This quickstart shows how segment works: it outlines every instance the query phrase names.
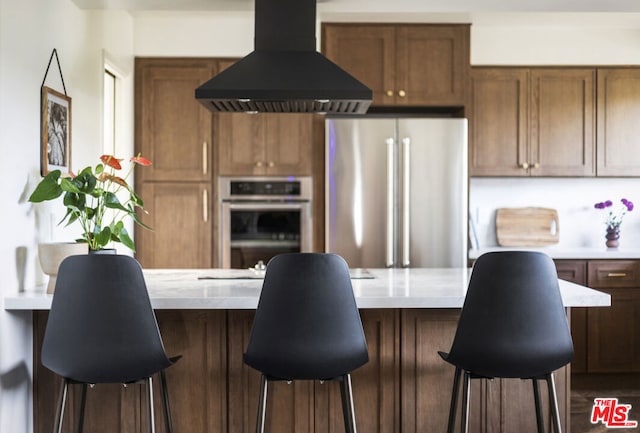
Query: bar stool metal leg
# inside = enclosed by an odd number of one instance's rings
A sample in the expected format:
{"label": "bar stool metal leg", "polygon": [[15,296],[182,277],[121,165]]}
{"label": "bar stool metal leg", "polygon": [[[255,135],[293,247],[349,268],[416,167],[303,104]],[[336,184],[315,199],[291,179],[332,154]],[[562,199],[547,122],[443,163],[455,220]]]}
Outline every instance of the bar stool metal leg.
{"label": "bar stool metal leg", "polygon": [[168,433],[173,433],[172,424],[168,394],[167,384],[165,371],[163,369],[160,374],[161,387],[164,413],[165,417],[164,416],[165,422],[165,431]]}
{"label": "bar stool metal leg", "polygon": [[84,419],[86,403],[87,386],[86,382],[81,385],[81,398],[80,407],[78,415],[77,425],[76,429],[77,433],[82,433],[83,431]]}
{"label": "bar stool metal leg", "polygon": [[68,389],[68,380],[63,378],[63,382],[60,391],[58,399],[58,405],[54,422],[54,426],[53,433],[62,433],[62,427],[67,397]]}
{"label": "bar stool metal leg", "polygon": [[556,433],[562,433],[561,423],[560,420],[558,406],[557,398],[553,373],[549,373],[545,378],[547,382],[548,386],[548,392],[549,396],[551,413],[554,429]]}
{"label": "bar stool metal leg", "polygon": [[470,372],[466,371],[464,373],[463,387],[462,404],[462,408],[461,431],[464,433],[468,433],[469,429],[469,425],[470,393],[470,382],[471,376]]}
{"label": "bar stool metal leg", "polygon": [[541,408],[540,391],[539,393],[538,379],[534,378],[530,380],[532,380],[534,397],[536,416],[537,430],[538,433],[544,433],[544,422]]}
{"label": "bar stool metal leg", "polygon": [[460,383],[460,379],[462,372],[461,368],[456,367],[454,375],[452,394],[448,423],[447,433],[453,433],[454,429],[457,409],[457,405],[458,395]]}
{"label": "bar stool metal leg", "polygon": [[147,394],[147,405],[148,421],[149,425],[148,429],[149,433],[155,433],[155,419],[153,399],[153,389],[152,378],[150,377],[145,380],[146,384]]}
{"label": "bar stool metal leg", "polygon": [[258,411],[256,426],[256,433],[264,433],[264,429],[266,410],[266,405],[268,385],[268,381],[264,373],[261,377],[260,396]]}
{"label": "bar stool metal leg", "polygon": [[352,389],[350,374],[345,374],[340,382],[340,387],[343,411],[343,415],[345,426],[345,433],[356,433],[357,431]]}

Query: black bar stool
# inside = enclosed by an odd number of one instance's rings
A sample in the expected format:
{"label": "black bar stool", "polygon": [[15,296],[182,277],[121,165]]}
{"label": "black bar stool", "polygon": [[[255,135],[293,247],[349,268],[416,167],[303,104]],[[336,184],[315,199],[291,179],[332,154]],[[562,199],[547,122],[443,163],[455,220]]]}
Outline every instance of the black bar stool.
{"label": "black bar stool", "polygon": [[41,354],[43,365],[63,378],[54,425],[54,433],[61,433],[68,386],[75,384],[81,385],[81,403],[77,423],[77,432],[82,433],[87,389],[87,385],[106,383],[145,383],[147,392],[147,411],[149,419],[149,432],[155,432],[152,376],[159,372],[162,398],[165,417],[165,432],[172,433],[168,395],[164,370],[181,357],[168,358],[165,352],[140,265],[131,256],[119,255],[88,254],[67,257],[60,266],[51,308],[45,331]]}
{"label": "black bar stool", "polygon": [[347,264],[341,257],[333,254],[311,253],[294,253],[275,256],[268,264],[261,294],[244,359],[246,364],[262,373],[256,433],[263,433],[268,383],[272,381],[317,380],[337,380],[340,384],[346,433],[356,433],[356,428],[350,372],[368,362],[368,352],[361,321],[354,296]]}
{"label": "black bar stool", "polygon": [[556,433],[561,433],[561,428],[553,372],[571,362],[573,355],[573,345],[566,315],[559,290],[556,268],[551,258],[544,253],[525,251],[490,252],[479,257],[474,265],[465,300],[450,353],[438,352],[442,358],[456,367],[455,372],[448,427],[448,433],[453,433],[460,380],[464,372],[461,431],[468,432],[470,380],[478,378],[515,378],[532,379],[538,432],[543,433],[544,429],[538,384],[538,380],[546,380],[548,389],[551,415]]}

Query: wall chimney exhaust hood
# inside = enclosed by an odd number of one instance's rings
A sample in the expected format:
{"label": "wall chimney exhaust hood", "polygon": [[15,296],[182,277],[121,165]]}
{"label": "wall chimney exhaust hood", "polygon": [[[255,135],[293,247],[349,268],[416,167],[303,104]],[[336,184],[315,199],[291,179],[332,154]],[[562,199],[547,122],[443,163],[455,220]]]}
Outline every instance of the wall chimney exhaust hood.
{"label": "wall chimney exhaust hood", "polygon": [[372,91],[338,66],[316,51],[315,25],[316,15],[316,0],[255,0],[255,50],[196,89],[194,97],[212,112],[298,112],[321,113],[362,114],[366,112],[372,100]]}

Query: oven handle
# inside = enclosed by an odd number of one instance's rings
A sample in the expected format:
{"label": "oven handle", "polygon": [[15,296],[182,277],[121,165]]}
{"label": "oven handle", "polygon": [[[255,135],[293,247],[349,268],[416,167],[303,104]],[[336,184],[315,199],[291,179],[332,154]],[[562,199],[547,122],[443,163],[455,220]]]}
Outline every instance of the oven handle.
{"label": "oven handle", "polygon": [[250,203],[242,202],[244,203],[224,202],[225,207],[231,210],[297,210],[309,206],[309,202],[283,203],[264,202]]}

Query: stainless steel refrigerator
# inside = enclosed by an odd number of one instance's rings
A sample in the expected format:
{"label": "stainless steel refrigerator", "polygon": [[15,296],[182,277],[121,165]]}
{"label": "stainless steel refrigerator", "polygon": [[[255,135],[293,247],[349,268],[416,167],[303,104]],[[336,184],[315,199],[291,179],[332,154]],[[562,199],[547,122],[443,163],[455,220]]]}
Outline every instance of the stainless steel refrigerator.
{"label": "stainless steel refrigerator", "polygon": [[352,268],[408,267],[467,267],[468,188],[467,169],[467,119],[362,117],[351,118],[330,118],[326,119],[326,251],[341,255]]}

